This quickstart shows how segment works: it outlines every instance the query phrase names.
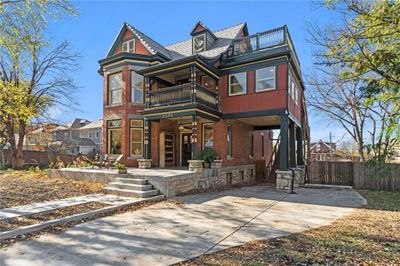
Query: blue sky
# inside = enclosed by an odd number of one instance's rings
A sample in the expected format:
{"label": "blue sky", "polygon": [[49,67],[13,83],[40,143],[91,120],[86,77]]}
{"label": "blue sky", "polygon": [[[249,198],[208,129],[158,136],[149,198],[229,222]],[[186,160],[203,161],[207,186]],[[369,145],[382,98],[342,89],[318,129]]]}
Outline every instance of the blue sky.
{"label": "blue sky", "polygon": [[[103,58],[110,47],[123,22],[128,22],[163,45],[168,45],[189,38],[189,34],[196,22],[200,20],[212,30],[216,30],[246,21],[250,34],[287,24],[302,66],[303,75],[312,69],[312,59],[311,54],[313,47],[306,42],[307,34],[307,22],[317,23],[321,25],[334,21],[336,14],[324,9],[316,9],[314,4],[309,1],[279,1],[233,2],[223,1],[219,2],[201,1],[182,2],[150,1],[146,2],[130,1],[72,1],[79,10],[79,16],[75,18],[70,17],[50,25],[50,34],[58,41],[65,39],[69,40],[75,49],[81,52],[82,58],[80,68],[74,75],[76,82],[81,88],[78,94],[81,112],[55,112],[55,117],[58,121],[63,122],[78,117],[94,120],[102,117],[102,106],[103,88],[102,77],[97,73],[98,67],[98,60]],[[327,141],[330,130],[334,138],[339,137],[344,133],[341,129],[326,126],[317,114],[310,113],[310,121],[312,140],[323,138]]]}

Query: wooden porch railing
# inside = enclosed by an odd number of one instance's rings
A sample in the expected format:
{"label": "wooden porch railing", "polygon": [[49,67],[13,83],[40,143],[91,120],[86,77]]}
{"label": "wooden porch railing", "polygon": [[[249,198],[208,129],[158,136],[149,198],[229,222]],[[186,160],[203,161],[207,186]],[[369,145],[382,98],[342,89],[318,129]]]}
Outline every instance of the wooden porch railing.
{"label": "wooden porch railing", "polygon": [[286,25],[278,28],[266,31],[241,38],[234,40],[228,49],[226,53],[226,57],[228,58],[243,54],[249,53],[260,50],[264,49],[271,48],[282,45],[288,45],[294,54],[294,61],[300,70],[300,66],[296,52],[294,49],[293,43],[287,28]]}
{"label": "wooden porch railing", "polygon": [[195,84],[194,88],[192,88],[190,83],[182,85],[160,89],[156,90],[152,90],[148,92],[149,101],[148,104],[148,108],[170,105],[185,103],[197,103],[201,104],[206,105],[212,108],[218,109],[217,94],[200,85],[201,84]]}

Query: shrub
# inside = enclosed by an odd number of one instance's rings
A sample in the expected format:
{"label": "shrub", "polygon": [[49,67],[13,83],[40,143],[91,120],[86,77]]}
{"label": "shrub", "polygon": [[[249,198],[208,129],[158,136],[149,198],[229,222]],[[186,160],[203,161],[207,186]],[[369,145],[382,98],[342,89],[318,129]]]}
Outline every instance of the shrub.
{"label": "shrub", "polygon": [[215,157],[219,155],[218,154],[214,149],[210,148],[204,148],[200,153],[198,157],[198,159],[202,160],[206,163],[210,163],[214,161]]}
{"label": "shrub", "polygon": [[123,163],[117,162],[116,162],[113,164],[116,169],[119,170],[125,170],[126,168],[126,167]]}

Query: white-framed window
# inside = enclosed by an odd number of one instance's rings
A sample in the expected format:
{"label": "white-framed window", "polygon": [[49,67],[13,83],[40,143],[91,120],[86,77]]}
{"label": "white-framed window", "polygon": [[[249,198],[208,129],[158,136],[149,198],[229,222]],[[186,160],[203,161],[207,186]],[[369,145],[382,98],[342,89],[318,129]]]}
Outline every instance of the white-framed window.
{"label": "white-framed window", "polygon": [[131,102],[136,103],[143,103],[143,76],[142,76],[138,74],[133,71],[131,71]]}
{"label": "white-framed window", "polygon": [[130,120],[130,138],[131,142],[130,149],[130,156],[135,158],[144,156],[143,155],[143,120]]}
{"label": "white-framed window", "polygon": [[112,74],[108,76],[109,99],[109,104],[114,105],[112,104],[117,104],[122,103],[122,73],[115,73],[117,74]]}
{"label": "white-framed window", "polygon": [[293,99],[294,99],[294,95],[295,83],[293,79],[291,81],[291,86],[290,87],[291,93],[290,94],[292,98]]}
{"label": "white-framed window", "polygon": [[299,88],[297,84],[295,86],[295,99],[296,105],[298,102],[298,100]]}
{"label": "white-framed window", "polygon": [[275,72],[276,70],[275,66],[271,66],[273,67],[269,67],[256,70],[256,92],[266,91],[271,90],[275,90],[276,88],[276,76]]}
{"label": "white-framed window", "polygon": [[240,72],[242,73],[237,73],[229,75],[229,96],[237,95],[246,94],[247,90],[247,72]]}
{"label": "white-framed window", "polygon": [[135,40],[133,39],[131,40],[129,40],[122,43],[122,52],[133,53],[135,52]]}
{"label": "white-framed window", "polygon": [[206,39],[205,34],[200,34],[202,35],[195,36],[192,38],[193,48],[192,46],[193,52],[193,54],[196,54],[202,52],[206,50]]}

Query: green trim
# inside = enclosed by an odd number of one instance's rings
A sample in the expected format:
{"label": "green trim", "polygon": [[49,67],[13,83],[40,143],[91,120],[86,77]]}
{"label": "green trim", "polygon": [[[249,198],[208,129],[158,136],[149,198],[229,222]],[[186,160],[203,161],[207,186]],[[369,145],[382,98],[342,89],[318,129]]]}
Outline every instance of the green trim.
{"label": "green trim", "polygon": [[262,60],[276,57],[281,56],[290,56],[290,49],[288,45],[282,45],[282,46],[274,48],[260,50],[249,53],[244,54],[235,56],[231,58],[223,58],[221,64],[221,68],[223,71],[225,67],[226,68],[236,66],[247,63],[251,63]]}
{"label": "green trim", "polygon": [[223,114],[222,117],[224,120],[227,119],[234,119],[245,118],[263,116],[282,115],[284,115],[286,110],[285,108],[281,109],[275,109],[263,110],[248,112],[233,113]]}
{"label": "green trim", "polygon": [[218,77],[220,76],[221,71],[217,68],[205,62],[197,55],[194,55],[186,57],[180,59],[159,64],[142,69],[137,72],[140,74],[149,76],[156,75],[160,75],[171,72],[179,70],[189,66],[182,66],[185,64],[192,65],[196,65],[204,72],[212,74]]}
{"label": "green trim", "polygon": [[279,58],[277,59],[271,59],[270,61],[262,62],[255,62],[254,64],[248,65],[243,66],[239,65],[238,66],[227,70],[223,70],[221,71],[221,75],[227,75],[245,71],[249,71],[267,67],[276,66],[278,65],[287,63],[287,59],[285,58]]}

